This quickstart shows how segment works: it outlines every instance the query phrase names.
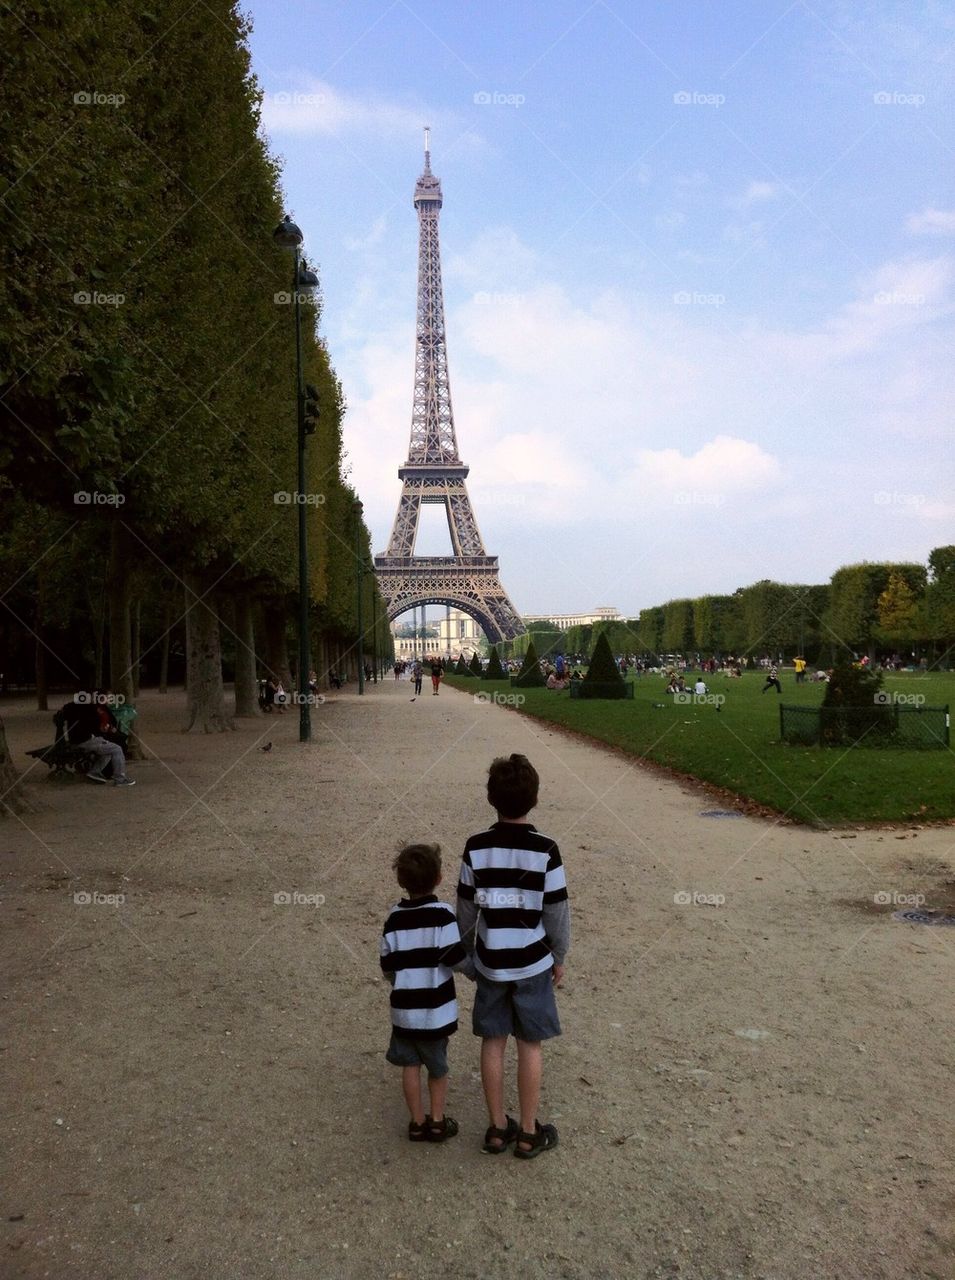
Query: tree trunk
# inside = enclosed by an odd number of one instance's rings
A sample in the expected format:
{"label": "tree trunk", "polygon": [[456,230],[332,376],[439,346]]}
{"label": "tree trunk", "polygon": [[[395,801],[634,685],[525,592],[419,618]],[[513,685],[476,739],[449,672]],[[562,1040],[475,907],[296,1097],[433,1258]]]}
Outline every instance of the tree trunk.
{"label": "tree trunk", "polygon": [[141,600],[137,599],[132,612],[131,627],[131,652],[133,695],[134,699],[138,699],[140,690],[140,665],[141,643]]}
{"label": "tree trunk", "polygon": [[94,686],[101,689],[104,682],[104,667],[106,616],[106,595],[105,590],[100,595],[98,606],[95,616],[94,659]]}
{"label": "tree trunk", "polygon": [[[135,705],[131,634],[132,553],[128,531],[117,516],[112,525],[109,565],[107,576],[107,588],[109,599],[109,629],[110,689],[114,696],[121,698],[129,705]],[[135,730],[131,728],[128,736],[127,759],[139,760],[143,758],[142,748]]]}
{"label": "tree trunk", "polygon": [[222,674],[219,620],[214,608],[214,601],[208,597],[203,599],[204,585],[202,575],[188,570],[184,575],[186,590],[187,654],[187,724],[183,732],[221,732],[235,728],[226,713]]}
{"label": "tree trunk", "polygon": [[281,680],[287,691],[291,691],[293,687],[287,644],[287,611],[284,605],[269,604],[263,610],[265,637],[265,645],[267,674]]}
{"label": "tree trunk", "polygon": [[37,710],[48,711],[48,692],[45,632],[46,585],[44,569],[41,564],[37,570],[37,590],[35,620],[35,677],[37,696]]}
{"label": "tree trunk", "polygon": [[236,640],[235,663],[235,716],[243,718],[254,718],[261,714],[258,702],[258,687],[256,665],[254,621],[252,600],[247,589],[241,589],[235,600],[235,624]]}
{"label": "tree trunk", "polygon": [[36,806],[26,796],[17,770],[13,763],[7,746],[3,722],[0,718],[0,817],[35,811]]}
{"label": "tree trunk", "polygon": [[168,675],[170,648],[170,633],[172,624],[170,603],[167,601],[164,607],[162,624],[163,629],[158,692],[162,695],[166,695],[168,691]]}

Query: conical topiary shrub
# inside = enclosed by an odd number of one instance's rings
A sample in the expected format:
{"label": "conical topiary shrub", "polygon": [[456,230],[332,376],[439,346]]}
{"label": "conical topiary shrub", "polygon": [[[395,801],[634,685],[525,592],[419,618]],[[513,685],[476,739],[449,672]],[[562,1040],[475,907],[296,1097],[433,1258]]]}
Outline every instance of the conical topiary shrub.
{"label": "conical topiary shrub", "polygon": [[633,698],[634,686],[622,677],[615,661],[605,632],[601,632],[594,646],[587,673],[583,680],[572,681],[570,686],[572,699],[616,699]]}
{"label": "conical topiary shrub", "polygon": [[865,738],[871,743],[873,738],[891,735],[896,729],[896,718],[890,697],[882,692],[882,674],[851,663],[840,663],[833,668],[821,706],[821,741],[828,745],[852,744]]}
{"label": "conical topiary shrub", "polygon": [[623,683],[623,679],[613,656],[606,633],[601,631],[594,646],[587,673],[585,677],[585,682],[598,683],[616,682]]}
{"label": "conical topiary shrub", "polygon": [[470,673],[468,666],[463,657],[463,654],[461,654],[456,664],[454,674],[461,676],[468,676]]}
{"label": "conical topiary shrub", "polygon": [[475,652],[472,657],[469,667],[468,675],[479,677],[482,675],[482,666],[477,653]]}
{"label": "conical topiary shrub", "polygon": [[482,679],[505,679],[505,674],[497,650],[496,646],[492,646],[490,652],[488,663],[482,675]]}
{"label": "conical topiary shrub", "polygon": [[545,680],[540,668],[539,661],[533,639],[530,639],[521,669],[517,676],[512,677],[512,684],[521,687],[541,687],[545,685]]}

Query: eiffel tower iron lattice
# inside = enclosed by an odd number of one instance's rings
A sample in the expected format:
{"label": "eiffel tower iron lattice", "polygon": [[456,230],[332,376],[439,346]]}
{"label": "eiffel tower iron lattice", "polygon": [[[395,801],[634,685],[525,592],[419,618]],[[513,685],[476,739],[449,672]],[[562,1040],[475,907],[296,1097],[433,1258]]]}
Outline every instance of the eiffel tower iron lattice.
{"label": "eiffel tower iron lattice", "polygon": [[[398,470],[402,490],[387,552],[375,557],[376,577],[390,620],[414,606],[441,604],[457,608],[477,621],[493,644],[525,632],[524,625],[500,582],[497,557],[487,555],[465,483],[469,468],[459,460],[454,424],[448,370],[438,225],[442,199],[441,185],[430,168],[430,130],[425,130],[424,170],[415,187],[414,201],[419,223],[419,245],[414,393],[408,461]],[[414,556],[421,504],[444,505],[453,549],[452,556]]]}

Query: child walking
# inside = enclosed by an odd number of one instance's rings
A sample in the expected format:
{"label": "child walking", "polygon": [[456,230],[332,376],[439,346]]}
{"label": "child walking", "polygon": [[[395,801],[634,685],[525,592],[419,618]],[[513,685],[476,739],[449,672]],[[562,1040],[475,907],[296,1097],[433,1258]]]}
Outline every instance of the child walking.
{"label": "child walking", "polygon": [[[564,869],[556,842],[539,832],[527,816],[538,802],[539,775],[524,755],[514,754],[491,763],[487,786],[488,801],[497,812],[497,821],[487,830],[467,839],[458,886],[458,922],[467,947],[473,948],[477,987],[473,1015],[473,1031],[482,1038],[481,1075],[490,1122],[482,1150],[498,1155],[514,1144],[514,1156],[530,1160],[558,1145],[558,1132],[552,1124],[541,1124],[538,1117],[542,1072],[542,1042],[561,1033],[554,990],[561,982],[570,941],[570,914]],[[504,1111],[504,1060],[508,1036],[513,1035],[517,1043],[520,1125]]]}
{"label": "child walking", "polygon": [[[468,972],[473,968],[463,945],[453,910],[433,894],[442,877],[439,844],[413,844],[401,849],[393,864],[398,883],[409,895],[393,906],[385,923],[380,943],[381,968],[392,985],[391,996],[392,1036],[386,1060],[402,1069],[402,1088],[410,1114],[408,1136],[411,1141],[443,1142],[459,1133],[458,1122],[444,1114],[448,1085],[448,1039],[457,1030],[457,1002],[452,969]],[[427,1067],[430,1110],[426,1114],[422,1100],[421,1067]]]}

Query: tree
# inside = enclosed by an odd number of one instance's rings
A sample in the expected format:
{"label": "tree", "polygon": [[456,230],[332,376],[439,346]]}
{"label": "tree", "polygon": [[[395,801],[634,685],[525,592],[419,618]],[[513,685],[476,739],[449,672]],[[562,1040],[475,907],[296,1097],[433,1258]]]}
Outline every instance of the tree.
{"label": "tree", "polygon": [[455,669],[455,674],[461,676],[467,676],[471,674],[468,665],[465,661],[463,653],[459,657]]}
{"label": "tree", "polygon": [[476,651],[472,656],[469,666],[469,674],[472,676],[480,677],[483,672],[482,664]]}
{"label": "tree", "polygon": [[950,545],[933,549],[928,560],[930,579],[926,594],[926,630],[928,637],[942,646],[948,656],[955,641],[955,546]]}
{"label": "tree", "polygon": [[881,692],[883,678],[879,672],[843,660],[833,668],[822,703],[822,739],[827,745],[853,744],[870,735],[891,733],[895,725],[891,709],[883,703]]}
{"label": "tree", "polygon": [[486,666],[482,674],[484,679],[502,679],[506,677],[496,647],[492,646],[490,650],[489,658]]}
{"label": "tree", "polygon": [[917,635],[918,609],[918,599],[907,581],[897,571],[891,571],[886,589],[878,596],[878,632],[881,638],[892,644],[905,644],[915,639]]}
{"label": "tree", "polygon": [[539,658],[532,638],[530,639],[520,671],[514,679],[514,683],[520,687],[543,687],[546,682],[540,668]]}
{"label": "tree", "polygon": [[904,580],[917,597],[924,595],[927,571],[923,565],[905,563],[893,564],[864,562],[841,568],[832,576],[829,616],[827,620],[835,642],[848,652],[867,651],[871,660],[875,659],[875,643],[878,636],[879,620],[879,598],[887,588],[893,571]]}
{"label": "tree", "polygon": [[601,632],[597,638],[586,675],[583,683],[594,685],[619,685],[623,686],[625,682],[614,658],[606,633]]}
{"label": "tree", "polygon": [[687,653],[693,646],[693,622],[692,601],[688,599],[669,601],[663,608],[662,644],[665,650],[676,653]]}

